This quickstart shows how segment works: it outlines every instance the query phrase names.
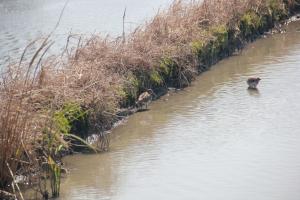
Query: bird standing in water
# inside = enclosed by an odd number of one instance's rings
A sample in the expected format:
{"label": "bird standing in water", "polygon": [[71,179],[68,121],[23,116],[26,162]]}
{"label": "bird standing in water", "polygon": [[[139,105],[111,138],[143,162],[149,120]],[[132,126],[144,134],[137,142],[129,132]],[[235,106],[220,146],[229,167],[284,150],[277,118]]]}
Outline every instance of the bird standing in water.
{"label": "bird standing in water", "polygon": [[146,89],[148,90],[139,95],[137,102],[136,100],[136,105],[138,109],[143,109],[143,107],[145,107],[144,109],[147,109],[149,103],[152,101],[153,95],[155,95],[152,89]]}
{"label": "bird standing in water", "polygon": [[258,77],[250,77],[252,78],[248,78],[247,83],[249,87],[247,88],[252,89],[256,89],[258,84],[261,79]]}

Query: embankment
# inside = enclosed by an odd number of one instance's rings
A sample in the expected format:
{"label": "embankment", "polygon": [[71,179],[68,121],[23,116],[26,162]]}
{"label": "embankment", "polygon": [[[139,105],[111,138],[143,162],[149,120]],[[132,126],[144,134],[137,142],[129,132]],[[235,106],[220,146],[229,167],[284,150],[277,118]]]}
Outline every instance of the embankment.
{"label": "embankment", "polygon": [[[61,56],[44,58],[52,44],[49,36],[43,40],[35,55],[28,62],[21,58],[19,63],[10,65],[2,75],[0,86],[0,114],[0,150],[0,187],[2,198],[15,195],[22,199],[17,178],[22,180],[35,188],[45,198],[59,195],[60,178],[62,171],[60,159],[66,152],[74,150],[79,146],[96,151],[106,150],[109,144],[108,137],[104,132],[112,127],[115,122],[122,118],[120,114],[134,106],[136,100],[139,94],[149,88],[159,92],[162,88],[175,87],[179,88],[188,86],[195,77],[205,71],[218,61],[239,51],[246,44],[274,27],[280,31],[279,23],[294,13],[299,7],[299,0],[206,0],[201,2],[185,3],[177,1],[167,10],[156,15],[153,20],[138,28],[127,37],[114,39],[97,36],[79,41],[76,49],[71,49],[67,47]],[[99,134],[99,139],[93,147],[83,140],[91,133]],[[51,195],[47,190],[46,181],[49,177],[51,188]]]}

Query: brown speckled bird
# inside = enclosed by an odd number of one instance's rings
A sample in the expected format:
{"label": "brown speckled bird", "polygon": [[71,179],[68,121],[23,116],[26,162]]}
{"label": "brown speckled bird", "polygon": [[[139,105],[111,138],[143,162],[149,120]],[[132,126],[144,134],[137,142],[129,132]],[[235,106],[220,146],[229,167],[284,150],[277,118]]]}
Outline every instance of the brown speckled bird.
{"label": "brown speckled bird", "polygon": [[247,83],[249,87],[247,88],[252,89],[256,89],[258,84],[261,79],[258,77],[250,77],[249,79],[248,77]]}
{"label": "brown speckled bird", "polygon": [[143,109],[144,106],[146,110],[147,108],[149,103],[152,101],[153,95],[155,95],[152,89],[148,89],[148,90],[139,95],[137,102],[136,100],[136,105],[138,109]]}

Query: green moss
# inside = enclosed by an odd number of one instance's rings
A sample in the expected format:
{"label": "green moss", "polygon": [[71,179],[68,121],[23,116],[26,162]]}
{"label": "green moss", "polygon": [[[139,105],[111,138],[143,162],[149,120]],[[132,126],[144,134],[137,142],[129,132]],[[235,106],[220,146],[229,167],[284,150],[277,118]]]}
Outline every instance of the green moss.
{"label": "green moss", "polygon": [[262,23],[266,23],[265,18],[260,17],[259,15],[254,12],[255,11],[250,10],[243,15],[240,21],[240,29],[243,35],[247,38],[251,37],[256,34],[260,32],[258,31],[265,25]]}
{"label": "green moss", "polygon": [[174,61],[171,58],[167,57],[163,57],[160,62],[159,67],[160,71],[164,74],[162,75],[169,76],[171,74],[173,69],[175,65]]}
{"label": "green moss", "polygon": [[141,86],[140,86],[141,84],[137,77],[131,73],[127,75],[127,79],[123,87],[118,89],[117,93],[121,98],[121,106],[127,106],[132,105],[134,104],[137,97],[138,92]]}
{"label": "green moss", "polygon": [[212,53],[217,55],[226,49],[228,45],[228,31],[226,26],[225,25],[221,25],[219,26],[213,27],[211,31],[212,31],[212,33],[215,38],[215,40],[213,42],[212,49]]}
{"label": "green moss", "polygon": [[153,84],[159,86],[157,85],[161,85],[163,82],[163,78],[158,71],[157,71],[153,69],[150,74],[150,79]]}
{"label": "green moss", "polygon": [[202,41],[194,41],[191,45],[192,50],[198,57],[198,59],[203,60],[205,60],[210,59],[212,52],[214,40],[211,40],[206,43],[206,44]]}
{"label": "green moss", "polygon": [[178,66],[174,60],[171,58],[166,56],[161,59],[159,67],[161,75],[166,82],[168,82],[172,79],[177,76]]}
{"label": "green moss", "polygon": [[[169,86],[175,87],[179,87],[183,84],[181,82],[183,81],[182,77],[181,77],[184,72],[183,73],[184,68],[180,67],[174,59],[170,57],[166,56],[165,56],[161,58],[158,69],[159,70],[159,74],[162,80],[163,81],[159,84],[165,83]],[[158,82],[158,79],[157,80]]]}
{"label": "green moss", "polygon": [[204,46],[204,42],[202,41],[198,41],[200,40],[196,41],[195,41],[190,44],[191,48],[193,53],[197,55],[201,54],[201,53],[203,50]]}
{"label": "green moss", "polygon": [[190,44],[193,53],[195,53],[198,57],[200,63],[206,66],[211,65],[216,58],[221,56],[227,52],[228,45],[229,41],[229,35],[228,28],[224,25],[218,25],[220,26],[215,26],[210,28],[208,31],[209,31],[211,36],[213,38],[205,43],[203,41],[199,40],[195,41]]}
{"label": "green moss", "polygon": [[226,26],[224,25],[219,25],[221,26],[216,26],[212,28],[212,33],[215,38],[216,36],[216,39],[219,44],[226,45],[228,41],[228,30]]}
{"label": "green moss", "polygon": [[127,93],[126,88],[125,88],[120,87],[116,89],[116,94],[123,99],[127,97]]}
{"label": "green moss", "polygon": [[284,3],[280,0],[268,0],[268,6],[272,16],[273,20],[278,21],[279,21],[287,17],[288,15],[288,9],[286,8]]}
{"label": "green moss", "polygon": [[199,40],[195,41],[194,41],[190,44],[192,52],[197,56],[199,61],[203,64],[207,62],[211,58],[211,54],[212,44],[210,40],[206,45],[203,41]]}

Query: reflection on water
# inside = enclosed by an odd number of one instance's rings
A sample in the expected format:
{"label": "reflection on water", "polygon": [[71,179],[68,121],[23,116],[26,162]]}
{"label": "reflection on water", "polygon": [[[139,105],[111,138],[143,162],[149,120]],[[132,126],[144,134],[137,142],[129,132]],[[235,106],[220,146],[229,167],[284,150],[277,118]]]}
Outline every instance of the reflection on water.
{"label": "reflection on water", "polygon": [[260,97],[260,94],[259,89],[250,89],[248,88],[247,90],[249,95],[252,96],[256,97]]}
{"label": "reflection on water", "polygon": [[[56,42],[54,49],[57,50],[64,46],[66,41],[67,36],[70,32],[78,34],[91,34],[96,32],[100,32],[104,35],[109,34],[116,36],[120,35],[122,31],[122,19],[124,8],[127,7],[126,18],[126,31],[128,32],[156,13],[158,9],[164,7],[172,2],[172,0],[149,0],[145,1],[135,0],[70,0],[64,12],[60,25],[53,36]],[[56,24],[66,0],[0,0],[0,68],[7,57],[19,58],[22,51],[29,42],[50,33]]]}
{"label": "reflection on water", "polygon": [[[192,86],[180,92],[171,94],[152,104],[149,111],[138,113],[130,117],[126,125],[118,127],[113,131],[110,151],[99,155],[78,155],[67,157],[65,161],[70,170],[69,176],[63,180],[62,186],[61,199],[115,199],[126,200],[181,199],[230,200],[280,200],[284,199],[295,200],[300,200],[300,123],[300,80],[300,36],[295,30],[300,28],[300,23],[293,23],[288,27],[289,33],[281,35],[276,35],[266,39],[262,39],[250,45],[241,55],[224,60],[198,78]],[[250,76],[258,76],[262,78],[258,91],[247,89],[246,79]]]}

